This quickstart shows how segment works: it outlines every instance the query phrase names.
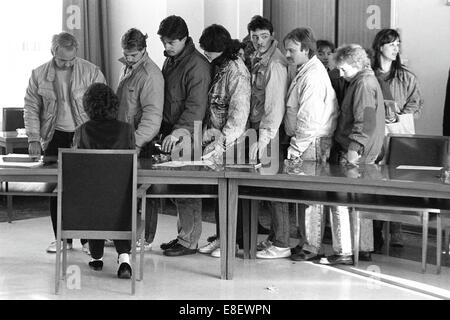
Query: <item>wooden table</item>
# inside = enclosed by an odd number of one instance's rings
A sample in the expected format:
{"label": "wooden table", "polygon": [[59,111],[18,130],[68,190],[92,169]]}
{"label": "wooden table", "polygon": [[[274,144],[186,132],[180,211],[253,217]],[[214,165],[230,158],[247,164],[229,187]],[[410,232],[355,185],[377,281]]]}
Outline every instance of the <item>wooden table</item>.
{"label": "wooden table", "polygon": [[[184,167],[167,169],[153,169],[150,163],[141,161],[138,171],[138,183],[148,183],[156,185],[208,185],[217,186],[217,194],[219,201],[219,205],[221,249],[221,279],[232,279],[235,255],[235,243],[237,206],[239,194],[239,187],[248,187],[265,189],[274,188],[286,194],[295,190],[330,192],[334,194],[384,195],[410,197],[426,197],[436,199],[450,199],[450,185],[443,184],[437,176],[438,172],[434,171],[410,170],[400,170],[387,166],[370,165],[352,169],[335,165],[322,165],[314,163],[304,163],[300,171],[295,174],[287,174],[283,165],[276,174],[267,174],[264,169],[232,169],[218,170],[207,167],[188,166]],[[55,165],[30,169],[0,168],[0,181],[41,182],[57,182],[57,169]],[[335,204],[353,204],[354,198],[348,198],[344,197],[336,197]],[[181,197],[179,193],[173,196]],[[172,194],[166,194],[166,198]]]}
{"label": "wooden table", "polygon": [[[350,168],[338,165],[320,164],[313,162],[304,162],[297,172],[288,172],[284,165],[280,165],[279,171],[273,174],[265,172],[264,168],[260,169],[226,169],[225,176],[228,181],[228,201],[227,242],[221,241],[221,247],[226,245],[226,279],[232,279],[235,254],[236,222],[238,199],[240,194],[239,187],[251,187],[256,199],[258,190],[279,190],[283,197],[290,193],[302,191],[312,194],[311,199],[314,199],[314,191],[320,194],[315,200],[322,202],[320,195],[321,192],[329,199],[328,204],[353,206],[358,200],[358,196],[369,195],[401,196],[415,198],[450,199],[450,185],[442,183],[438,176],[440,171],[414,170],[402,170],[387,166],[369,165],[362,165],[356,168]],[[448,202],[444,201],[440,206],[447,206]],[[274,193],[272,198],[276,201],[277,197]],[[253,223],[251,227],[256,228],[257,224]],[[331,199],[327,193],[332,194]]]}
{"label": "wooden table", "polygon": [[[141,160],[139,164],[138,173],[138,184],[165,185],[210,185],[216,187],[217,197],[219,200],[219,209],[221,237],[226,240],[227,232],[227,182],[225,178],[223,169],[203,166],[187,166],[176,168],[153,168],[150,161],[146,160]],[[0,168],[0,181],[17,182],[40,182],[57,183],[57,165],[53,164],[36,168]],[[193,194],[188,190],[184,190],[184,194],[169,188],[167,192],[158,194],[157,197],[165,198],[173,196],[179,198],[198,198],[198,195]],[[226,279],[226,273],[225,253],[226,247],[221,247],[222,258],[221,263],[221,278]]]}
{"label": "wooden table", "polygon": [[13,153],[15,148],[28,148],[28,137],[25,135],[20,135],[15,131],[0,131],[0,147],[4,147],[4,153],[2,148],[2,154],[5,154]]}

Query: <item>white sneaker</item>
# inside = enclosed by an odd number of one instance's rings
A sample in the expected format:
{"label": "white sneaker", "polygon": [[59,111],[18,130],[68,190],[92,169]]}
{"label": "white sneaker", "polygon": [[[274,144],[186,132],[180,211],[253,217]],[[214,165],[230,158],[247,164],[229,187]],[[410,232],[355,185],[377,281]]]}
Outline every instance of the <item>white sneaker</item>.
{"label": "white sneaker", "polygon": [[262,241],[257,244],[257,251],[262,251],[267,249],[272,246],[272,242],[269,240],[267,239]]}
{"label": "white sneaker", "polygon": [[272,246],[264,250],[260,251],[256,253],[256,258],[263,259],[271,259],[286,258],[291,256],[291,252],[290,248],[283,248],[272,245]]}
{"label": "white sneaker", "polygon": [[[52,241],[46,250],[49,253],[56,253],[56,241]],[[72,250],[73,246],[72,243],[67,243],[67,248],[65,249],[69,250]],[[62,248],[63,243],[62,241],[61,248]]]}
{"label": "white sneaker", "polygon": [[[220,240],[218,239],[216,239],[211,242],[210,242],[206,245],[198,249],[199,252],[201,253],[208,254],[212,254],[215,250],[220,249]],[[220,252],[219,255],[220,257]]]}
{"label": "white sneaker", "polygon": [[[152,243],[148,243],[147,241],[144,241],[144,252],[146,251],[150,251],[152,248]],[[138,252],[142,251],[141,250],[140,241],[137,241],[136,246],[137,253]]]}
{"label": "white sneaker", "polygon": [[[222,257],[221,256],[221,254],[220,247],[217,248],[213,251],[212,251],[210,255],[213,257],[218,258]],[[236,244],[236,249],[235,254],[237,254],[239,250],[238,244],[237,246]]]}
{"label": "white sneaker", "polygon": [[88,255],[91,255],[89,248],[89,245],[87,241],[86,243],[82,245],[82,251]]}

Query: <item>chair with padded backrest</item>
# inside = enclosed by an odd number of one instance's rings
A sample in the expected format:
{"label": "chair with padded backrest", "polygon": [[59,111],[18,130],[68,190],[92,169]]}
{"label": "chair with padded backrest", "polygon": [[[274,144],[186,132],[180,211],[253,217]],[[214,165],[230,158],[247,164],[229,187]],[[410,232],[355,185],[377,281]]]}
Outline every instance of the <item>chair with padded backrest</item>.
{"label": "chair with padded backrest", "polygon": [[24,117],[23,119],[24,112],[23,108],[3,108],[2,121],[2,131],[14,131],[19,128],[24,128]]}
{"label": "chair with padded backrest", "polygon": [[[148,185],[144,185],[137,189],[137,153],[133,150],[107,150],[59,149],[58,160],[58,189],[56,258],[55,293],[58,293],[60,280],[65,278],[67,262],[66,242],[68,238],[131,240],[131,259],[132,273],[131,290],[133,295],[135,291],[136,269],[136,238],[138,237],[143,244],[145,221],[145,201],[141,201],[141,212],[139,222],[137,211],[137,198],[144,199]],[[140,259],[140,276],[137,280],[143,279],[143,250],[141,250]],[[62,252],[62,278],[61,275],[61,250]],[[64,244],[61,249],[61,239]]]}
{"label": "chair with padded backrest", "polygon": [[[385,146],[387,151],[385,164],[396,167],[400,165],[423,166],[435,166],[439,167],[444,166],[447,160],[449,142],[448,137],[440,136],[422,135],[390,134],[386,136]],[[358,208],[354,208],[357,218],[355,222],[355,237],[354,242],[355,246],[354,251],[356,265],[358,262],[359,240],[359,218],[379,220],[389,222],[401,222],[409,224],[422,225],[422,272],[426,271],[426,261],[428,226],[428,211],[418,211],[413,208],[409,208],[401,211]],[[385,233],[387,254],[389,254],[389,223],[386,223]],[[441,240],[438,236],[437,261],[438,268],[436,272],[440,272],[440,257],[441,249],[438,247]]]}

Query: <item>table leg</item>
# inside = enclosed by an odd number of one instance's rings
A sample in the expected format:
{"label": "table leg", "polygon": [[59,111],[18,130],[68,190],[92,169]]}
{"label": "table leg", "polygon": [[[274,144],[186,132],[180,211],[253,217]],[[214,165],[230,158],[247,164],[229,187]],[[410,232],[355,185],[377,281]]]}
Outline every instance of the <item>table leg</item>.
{"label": "table leg", "polygon": [[259,201],[257,200],[253,200],[251,201],[251,205],[250,232],[250,259],[256,259],[256,252],[258,233],[258,221]]}
{"label": "table leg", "polygon": [[244,199],[241,200],[242,206],[242,210],[243,232],[243,243],[244,255],[244,259],[248,259],[249,257],[250,245],[250,200]]}
{"label": "table leg", "polygon": [[6,151],[6,154],[14,153],[13,152],[14,149],[12,144],[8,143],[6,143],[5,147]]}
{"label": "table leg", "polygon": [[227,189],[227,179],[219,179],[218,190],[219,214],[220,243],[221,263],[221,279],[228,279],[227,276],[227,248],[228,250],[227,241],[228,237],[227,236],[227,232],[228,228],[227,223],[227,210],[228,212],[227,203],[227,196],[228,198]]}
{"label": "table leg", "polygon": [[236,237],[236,225],[238,205],[238,184],[236,179],[228,179],[228,209],[227,216],[228,220],[227,227],[227,239],[226,262],[227,268],[226,275],[226,279],[231,280],[233,277],[233,270],[235,257]]}

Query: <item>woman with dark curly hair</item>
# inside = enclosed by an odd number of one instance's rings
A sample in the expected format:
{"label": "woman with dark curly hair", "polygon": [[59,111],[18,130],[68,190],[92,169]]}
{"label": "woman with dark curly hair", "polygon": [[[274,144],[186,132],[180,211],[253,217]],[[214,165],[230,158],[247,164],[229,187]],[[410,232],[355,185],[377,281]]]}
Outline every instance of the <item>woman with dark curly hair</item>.
{"label": "woman with dark curly hair", "polygon": [[[223,155],[227,148],[234,148],[235,141],[245,132],[250,110],[250,99],[251,91],[250,74],[242,59],[239,58],[240,42],[231,38],[230,33],[221,25],[214,24],[204,29],[199,41],[200,46],[213,67],[214,75],[208,94],[208,105],[205,118],[203,138],[204,150],[205,155],[212,154],[212,158],[219,162],[223,160]],[[210,254],[214,257],[220,257],[220,240],[216,238],[206,245],[200,248],[199,252]],[[216,224],[217,238],[219,235],[218,224]],[[216,223],[218,220],[218,213],[216,209]]]}
{"label": "woman with dark curly hair", "polygon": [[[91,119],[75,130],[74,141],[74,147],[82,149],[135,149],[134,130],[130,124],[117,120],[118,108],[119,103],[118,98],[110,87],[101,83],[94,83],[88,88],[83,97],[83,108]],[[127,240],[114,240],[114,244],[116,248],[118,255],[119,268],[117,274],[119,278],[131,278],[132,271],[129,261],[129,253],[131,249],[131,243]],[[102,270],[103,264],[104,240],[89,240],[89,248],[92,259],[89,263],[90,267],[95,270]]]}

